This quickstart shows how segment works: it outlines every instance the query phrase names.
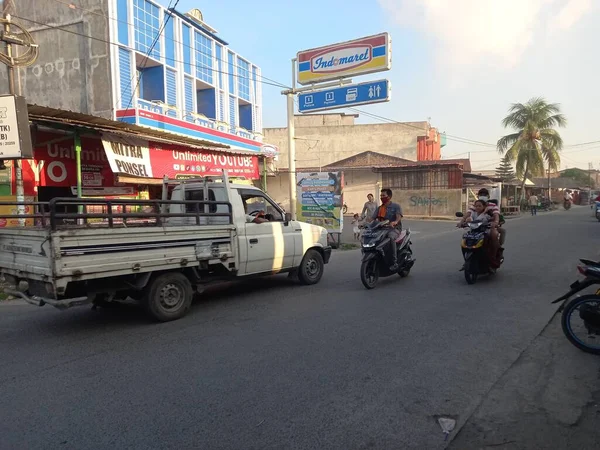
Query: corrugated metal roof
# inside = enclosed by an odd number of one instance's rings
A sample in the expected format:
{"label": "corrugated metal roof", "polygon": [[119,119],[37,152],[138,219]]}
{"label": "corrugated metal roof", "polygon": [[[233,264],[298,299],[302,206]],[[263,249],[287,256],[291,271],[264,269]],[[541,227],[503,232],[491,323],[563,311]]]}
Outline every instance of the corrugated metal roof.
{"label": "corrugated metal roof", "polygon": [[225,151],[231,153],[256,156],[257,152],[238,150],[231,150],[229,146],[208,141],[184,136],[118,121],[111,120],[86,114],[30,104],[28,108],[30,122],[44,124],[50,127],[54,124],[64,125],[76,128],[82,128],[96,131],[127,135],[163,143],[182,145],[195,149],[202,150]]}

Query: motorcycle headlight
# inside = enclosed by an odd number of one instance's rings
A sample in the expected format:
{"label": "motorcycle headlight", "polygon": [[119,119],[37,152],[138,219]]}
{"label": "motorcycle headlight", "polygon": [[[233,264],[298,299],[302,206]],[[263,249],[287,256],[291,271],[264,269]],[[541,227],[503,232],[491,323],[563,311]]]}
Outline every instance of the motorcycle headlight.
{"label": "motorcycle headlight", "polygon": [[366,248],[371,248],[375,246],[375,244],[371,243],[365,243],[361,245]]}

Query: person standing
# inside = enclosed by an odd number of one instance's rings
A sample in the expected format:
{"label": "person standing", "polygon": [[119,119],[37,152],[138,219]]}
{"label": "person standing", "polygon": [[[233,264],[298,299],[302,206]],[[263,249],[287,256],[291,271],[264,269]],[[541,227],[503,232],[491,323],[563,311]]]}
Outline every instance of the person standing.
{"label": "person standing", "polygon": [[537,215],[538,199],[538,197],[534,194],[532,194],[529,198],[529,202],[531,213],[532,217],[533,216]]}
{"label": "person standing", "polygon": [[367,196],[368,201],[364,203],[363,209],[361,213],[361,218],[366,218],[366,222],[371,222],[373,216],[377,208],[377,204],[374,200],[374,196],[370,192]]}

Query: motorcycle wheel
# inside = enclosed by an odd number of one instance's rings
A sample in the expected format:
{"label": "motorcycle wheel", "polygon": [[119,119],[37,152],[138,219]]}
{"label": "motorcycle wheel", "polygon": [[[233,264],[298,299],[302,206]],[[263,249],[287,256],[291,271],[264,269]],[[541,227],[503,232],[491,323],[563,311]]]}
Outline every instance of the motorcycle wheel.
{"label": "motorcycle wheel", "polygon": [[597,220],[600,221],[600,214],[598,211],[595,216],[596,216]]}
{"label": "motorcycle wheel", "polygon": [[[410,274],[411,268],[407,268],[399,271],[398,274],[401,278],[405,278],[406,277]],[[412,252],[409,248],[408,252],[410,256],[411,260],[412,258]]]}
{"label": "motorcycle wheel", "polygon": [[472,285],[476,283],[479,273],[479,269],[477,261],[472,257],[466,261],[464,270],[464,274],[466,282],[470,285]]}
{"label": "motorcycle wheel", "polygon": [[374,289],[378,281],[379,275],[379,271],[376,259],[370,259],[370,260],[362,262],[360,272],[361,281],[366,289]]}
{"label": "motorcycle wheel", "polygon": [[571,322],[571,318],[576,309],[588,302],[600,302],[600,296],[592,294],[574,298],[566,304],[562,312],[561,320],[562,330],[566,337],[574,346],[587,353],[598,355],[600,355],[600,336],[596,337],[599,340],[597,348],[587,345],[577,337],[572,328]]}
{"label": "motorcycle wheel", "polygon": [[342,211],[344,215],[345,214],[346,214],[348,209],[346,205],[343,205]]}

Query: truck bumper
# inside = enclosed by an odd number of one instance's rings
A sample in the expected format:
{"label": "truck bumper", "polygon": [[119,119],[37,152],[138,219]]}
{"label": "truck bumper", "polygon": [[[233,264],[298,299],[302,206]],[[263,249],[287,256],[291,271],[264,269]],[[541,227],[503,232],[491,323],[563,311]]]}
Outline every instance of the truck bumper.
{"label": "truck bumper", "polygon": [[323,259],[325,264],[327,264],[329,262],[331,255],[332,251],[332,247],[330,246],[328,246],[323,248]]}
{"label": "truck bumper", "polygon": [[3,291],[7,294],[24,300],[28,303],[38,306],[44,306],[46,303],[59,309],[67,309],[74,306],[78,306],[91,303],[92,299],[88,297],[82,297],[63,299],[59,300],[37,296],[30,296],[20,291],[14,289],[6,288]]}

